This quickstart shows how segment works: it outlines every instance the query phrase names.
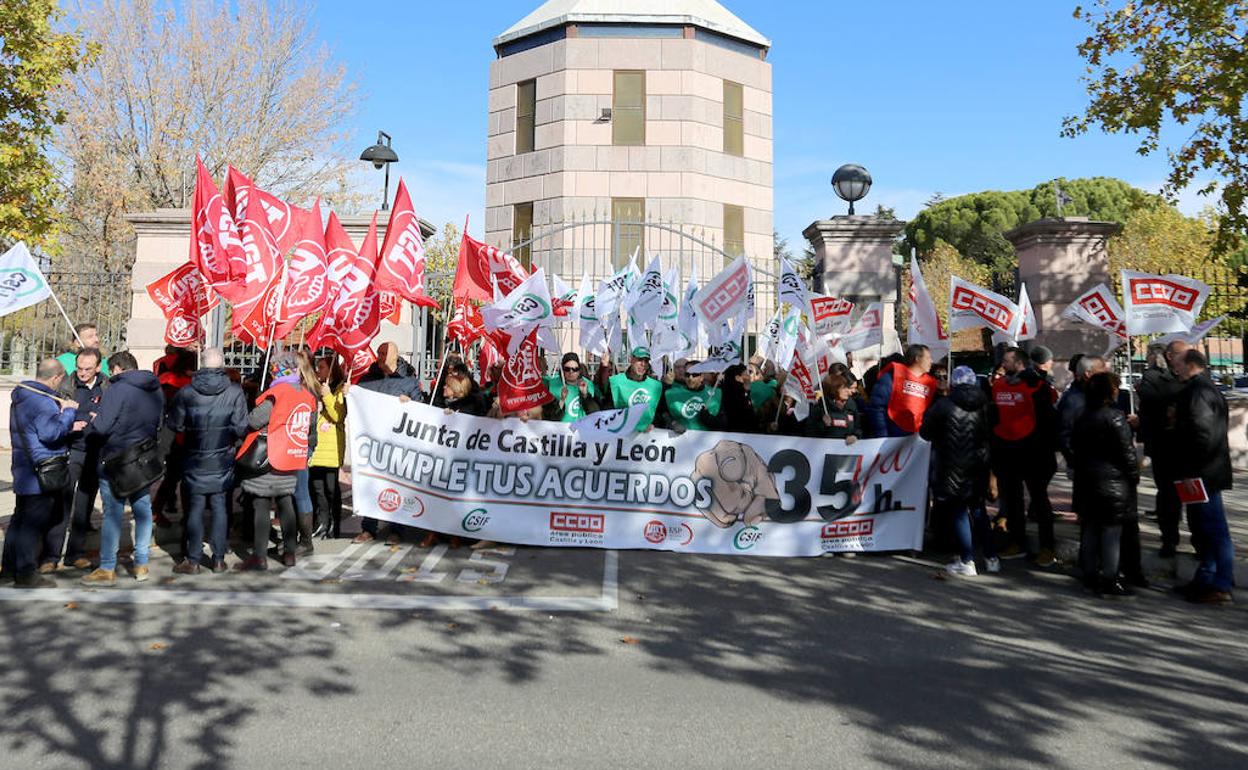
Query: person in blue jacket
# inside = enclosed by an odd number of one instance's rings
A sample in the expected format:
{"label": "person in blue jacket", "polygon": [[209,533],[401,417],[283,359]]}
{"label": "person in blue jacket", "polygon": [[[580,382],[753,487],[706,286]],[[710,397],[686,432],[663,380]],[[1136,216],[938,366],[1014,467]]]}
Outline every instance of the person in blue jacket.
{"label": "person in blue jacket", "polygon": [[16,506],[6,534],[0,565],[0,576],[6,584],[11,579],[18,588],[42,588],[55,586],[55,582],[37,572],[40,545],[50,529],[63,519],[66,489],[44,491],[35,472],[36,465],[58,455],[68,456],[69,435],[74,430],[78,404],[71,400],[58,398],[58,390],[65,377],[64,367],[53,357],[39,363],[35,380],[24,382],[12,391],[10,425],[12,453],[11,465]]}

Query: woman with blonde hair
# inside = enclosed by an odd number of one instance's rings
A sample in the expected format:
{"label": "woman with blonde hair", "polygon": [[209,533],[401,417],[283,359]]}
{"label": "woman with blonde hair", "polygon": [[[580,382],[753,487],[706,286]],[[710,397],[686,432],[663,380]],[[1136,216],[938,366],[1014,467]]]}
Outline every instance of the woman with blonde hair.
{"label": "woman with blonde hair", "polygon": [[339,470],[343,464],[346,444],[345,427],[346,406],[345,399],[350,382],[345,375],[336,353],[327,350],[323,355],[317,355],[315,367],[318,384],[318,412],[314,430],[318,441],[309,461],[309,477],[313,506],[314,526],[313,537],[340,538],[342,511],[342,495],[339,480]]}
{"label": "woman with blonde hair", "polygon": [[[314,509],[310,489],[310,472],[307,466],[296,473],[296,488],[294,496],[298,534],[298,544],[296,550],[297,556],[307,556],[313,554],[313,515]],[[321,386],[311,359],[307,351],[299,350],[296,354],[299,384],[313,399],[315,403],[319,403],[321,396]],[[308,458],[312,457],[316,451],[318,435],[315,425],[309,425],[308,448]]]}

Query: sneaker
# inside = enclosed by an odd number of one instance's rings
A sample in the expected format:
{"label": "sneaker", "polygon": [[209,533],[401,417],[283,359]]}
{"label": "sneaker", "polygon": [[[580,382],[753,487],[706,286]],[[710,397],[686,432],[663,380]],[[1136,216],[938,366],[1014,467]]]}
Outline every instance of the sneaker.
{"label": "sneaker", "polygon": [[150,577],[150,573],[147,565],[136,565],[133,570],[132,574],[136,582],[146,582]]}
{"label": "sneaker", "polygon": [[199,564],[195,563],[188,559],[184,559],[172,568],[174,573],[182,575],[194,575],[200,573],[200,568]]}
{"label": "sneaker", "polygon": [[1034,559],[1034,563],[1037,567],[1046,568],[1054,566],[1057,562],[1056,555],[1052,549],[1044,548],[1038,552]]}
{"label": "sneaker", "polygon": [[1135,593],[1118,579],[1110,580],[1102,577],[1099,582],[1097,593],[1102,597],[1117,598],[1132,596]]}
{"label": "sneaker", "polygon": [[211,565],[211,572],[214,574],[219,574],[227,572],[227,568],[225,560],[222,558],[213,558]]}
{"label": "sneaker", "polygon": [[86,585],[101,586],[111,586],[115,584],[116,580],[116,574],[115,570],[107,570],[102,568],[98,568],[81,578],[81,582]]}
{"label": "sneaker", "polygon": [[1227,591],[1222,591],[1209,588],[1193,590],[1187,596],[1188,601],[1196,604],[1217,605],[1229,604],[1233,603],[1233,598],[1231,593]]}
{"label": "sneaker", "polygon": [[1004,549],[1000,551],[998,555],[1001,560],[1010,560],[1022,558],[1026,555],[1025,549],[1017,544],[1010,544]]}
{"label": "sneaker", "polygon": [[960,560],[955,560],[946,565],[946,572],[952,575],[971,577],[979,575],[978,574],[974,561],[964,562]]}
{"label": "sneaker", "polygon": [[985,570],[987,573],[994,574],[1000,573],[1001,567],[1000,559],[996,557],[987,557],[985,560]]}
{"label": "sneaker", "polygon": [[20,576],[15,579],[14,587],[20,589],[30,589],[53,588],[57,586],[55,581],[36,571],[27,575]]}

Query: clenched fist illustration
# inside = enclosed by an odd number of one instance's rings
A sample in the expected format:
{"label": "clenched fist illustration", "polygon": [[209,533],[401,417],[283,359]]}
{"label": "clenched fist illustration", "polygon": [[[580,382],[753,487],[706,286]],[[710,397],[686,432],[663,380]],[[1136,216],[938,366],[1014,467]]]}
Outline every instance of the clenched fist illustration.
{"label": "clenched fist illustration", "polygon": [[779,500],[779,494],[766,463],[752,447],[736,441],[725,440],[720,442],[711,450],[703,453],[696,459],[693,480],[696,484],[702,479],[710,479],[712,483],[711,506],[703,512],[709,520],[721,528],[729,528],[739,519],[752,526],[765,518],[766,500],[771,499]]}

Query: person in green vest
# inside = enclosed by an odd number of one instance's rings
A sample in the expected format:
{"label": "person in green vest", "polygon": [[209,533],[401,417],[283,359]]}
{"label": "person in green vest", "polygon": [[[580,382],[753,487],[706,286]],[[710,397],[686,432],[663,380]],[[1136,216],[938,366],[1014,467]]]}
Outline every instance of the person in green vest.
{"label": "person in green vest", "polygon": [[705,384],[705,376],[701,373],[690,372],[688,368],[697,366],[698,361],[689,361],[684,368],[683,380],[674,382],[664,393],[664,405],[667,418],[667,427],[679,433],[689,429],[702,431],[708,429],[698,417],[704,411],[712,415],[718,415],[723,393],[718,389],[708,389]]}
{"label": "person in green vest", "polygon": [[638,425],[638,432],[651,430],[661,398],[662,386],[659,380],[651,376],[649,348],[637,347],[632,350],[628,368],[623,372],[614,375],[609,378],[609,390],[612,404],[615,409],[623,409],[634,404],[646,404],[647,409]]}
{"label": "person in green vest", "polygon": [[756,411],[762,408],[765,403],[776,397],[778,389],[775,364],[768,360],[764,360],[756,356],[750,360],[749,369],[749,398]]}
{"label": "person in green vest", "polygon": [[70,341],[68,351],[56,357],[67,372],[74,372],[77,367],[76,361],[77,353],[83,349],[95,349],[101,352],[100,374],[106,378],[110,376],[107,361],[107,356],[101,348],[97,325],[89,323],[79,323],[74,326],[75,335]]}
{"label": "person in green vest", "polygon": [[597,387],[584,376],[582,364],[576,352],[569,352],[563,356],[561,364],[562,375],[555,375],[546,378],[546,385],[556,400],[561,416],[561,422],[573,422],[600,409]]}

